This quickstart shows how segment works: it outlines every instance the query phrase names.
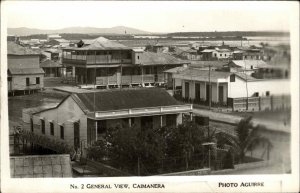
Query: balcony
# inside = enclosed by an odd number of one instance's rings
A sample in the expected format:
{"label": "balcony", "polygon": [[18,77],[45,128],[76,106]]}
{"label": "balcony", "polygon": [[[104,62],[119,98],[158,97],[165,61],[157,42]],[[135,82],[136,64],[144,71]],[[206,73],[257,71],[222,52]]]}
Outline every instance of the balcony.
{"label": "balcony", "polygon": [[82,65],[101,64],[131,64],[132,62],[132,60],[131,59],[127,59],[113,58],[112,55],[73,55],[71,56],[69,55],[62,58],[62,63],[65,63],[77,65]]}
{"label": "balcony", "polygon": [[179,113],[190,112],[193,110],[193,106],[189,104],[183,104],[185,105],[165,106],[151,107],[145,108],[141,108],[125,109],[110,111],[100,111],[93,113],[89,114],[91,118],[101,119],[116,118],[120,118],[136,116],[153,115],[165,114],[169,114],[174,113],[174,114]]}
{"label": "balcony", "polygon": [[129,75],[117,76],[116,74],[112,76],[100,76],[96,77],[96,85],[106,86],[107,85],[127,85],[136,84],[147,83],[164,82],[164,76],[161,74],[155,75],[151,74],[143,75]]}

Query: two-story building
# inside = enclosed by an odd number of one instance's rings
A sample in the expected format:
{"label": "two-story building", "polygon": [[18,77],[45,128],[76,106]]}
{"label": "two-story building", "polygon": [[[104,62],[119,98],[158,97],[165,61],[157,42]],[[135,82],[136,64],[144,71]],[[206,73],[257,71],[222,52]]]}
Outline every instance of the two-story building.
{"label": "two-story building", "polygon": [[28,48],[23,47],[13,42],[7,42],[7,58],[8,70],[7,74],[8,74],[7,80],[8,88],[8,93],[11,93],[13,95],[16,93],[29,93],[33,91],[41,90],[44,86],[44,72],[39,63],[40,61],[40,54]]}
{"label": "two-story building", "polygon": [[148,84],[152,84],[158,82],[164,82],[164,78],[163,71],[167,69],[183,65],[186,62],[169,55],[161,53],[146,52],[140,49],[133,49],[123,45],[115,41],[109,40],[100,36],[99,38],[87,41],[80,41],[77,48],[73,47],[63,49],[62,60],[62,64],[68,68],[68,71],[71,71],[72,76],[79,85],[89,85],[99,87],[115,87],[130,86]]}
{"label": "two-story building", "polygon": [[107,129],[119,126],[129,128],[134,126],[141,129],[150,128],[154,129],[159,127],[176,125],[182,123],[182,119],[183,113],[192,113],[192,105],[187,104],[183,104],[177,101],[172,97],[164,89],[154,88],[144,88],[132,89],[103,90],[95,92],[89,91],[90,92],[72,94],[68,96],[59,104],[53,108],[43,109],[39,107],[38,110],[30,109],[23,110],[23,125],[26,130],[32,132],[37,135],[41,135],[46,136],[52,139],[60,140],[72,146],[76,149],[83,146],[89,145],[101,138]]}

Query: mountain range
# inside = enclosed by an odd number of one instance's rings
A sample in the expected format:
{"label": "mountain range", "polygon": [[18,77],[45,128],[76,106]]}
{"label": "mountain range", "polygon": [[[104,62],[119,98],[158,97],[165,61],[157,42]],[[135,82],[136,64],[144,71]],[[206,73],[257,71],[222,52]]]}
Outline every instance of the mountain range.
{"label": "mountain range", "polygon": [[150,34],[150,32],[148,32],[133,28],[122,26],[115,26],[117,27],[106,28],[86,27],[71,27],[53,30],[45,29],[39,29],[23,27],[17,28],[8,28],[7,34],[10,35],[22,36],[26,36],[36,34],[53,34],[72,33],[93,34],[144,34]]}

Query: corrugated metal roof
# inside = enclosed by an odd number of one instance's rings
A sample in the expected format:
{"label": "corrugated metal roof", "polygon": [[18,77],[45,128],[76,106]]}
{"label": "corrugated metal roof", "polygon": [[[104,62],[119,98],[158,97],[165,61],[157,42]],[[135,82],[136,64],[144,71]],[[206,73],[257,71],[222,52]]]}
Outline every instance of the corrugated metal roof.
{"label": "corrugated metal roof", "polygon": [[212,67],[218,68],[223,67],[226,63],[227,65],[228,61],[214,60],[216,61],[191,61],[191,65],[189,66],[199,68],[207,67],[211,66]]}
{"label": "corrugated metal roof", "polygon": [[130,49],[131,49],[124,45],[119,43],[116,41],[109,40],[103,37],[100,37],[93,40],[85,40],[83,41],[86,45],[87,46],[83,45],[83,47],[77,48],[68,48],[66,49],[77,50],[109,50],[109,49],[113,50]]}
{"label": "corrugated metal roof", "polygon": [[233,60],[227,65],[231,67],[236,67],[250,69],[252,65],[252,68],[257,68],[255,69],[259,68],[268,67],[268,64],[261,60]]}
{"label": "corrugated metal roof", "polygon": [[[177,101],[172,97],[171,97],[169,93],[162,89],[156,88],[148,88],[144,89],[138,88],[140,89],[129,89],[115,90],[103,91],[92,93],[81,93],[73,94],[76,99],[76,102],[80,105],[83,110],[87,110],[91,112],[96,111],[105,111],[125,109],[140,108],[152,107],[167,106],[182,104]],[[95,98],[95,106],[94,103],[94,96]]]}
{"label": "corrugated metal roof", "polygon": [[193,80],[204,81],[208,82],[209,80],[209,73],[210,75],[210,80],[213,82],[217,82],[219,78],[220,79],[226,79],[233,73],[228,72],[214,71],[202,70],[198,68],[187,68],[187,69],[182,71],[177,74],[174,74],[174,78],[181,78],[189,80]]}
{"label": "corrugated metal roof", "polygon": [[181,67],[183,66],[179,67],[172,68],[163,72],[167,73],[178,73],[188,68],[186,67]]}
{"label": "corrugated metal roof", "polygon": [[72,177],[72,170],[71,166],[70,155],[64,154],[60,155],[56,154],[57,155],[37,155],[15,156],[10,156],[10,169],[12,178],[48,178],[61,177]]}
{"label": "corrugated metal roof", "polygon": [[57,61],[49,60],[51,59],[47,59],[45,60],[40,63],[40,67],[43,68],[47,68],[58,67],[62,67],[62,64]]}
{"label": "corrugated metal roof", "polygon": [[138,64],[145,65],[165,65],[186,64],[191,62],[184,61],[167,54],[150,52],[144,52],[140,54],[139,53],[139,58],[137,61]]}
{"label": "corrugated metal roof", "polygon": [[10,55],[39,55],[39,53],[34,51],[33,50],[26,47],[21,46],[13,42],[7,42],[7,54]]}
{"label": "corrugated metal roof", "polygon": [[9,74],[14,75],[18,75],[33,74],[44,74],[44,72],[42,68],[24,68],[20,69],[14,68],[9,68],[8,70]]}
{"label": "corrugated metal roof", "polygon": [[235,75],[243,79],[243,80],[252,81],[259,80],[251,76],[244,73],[237,72],[233,74],[235,74]]}

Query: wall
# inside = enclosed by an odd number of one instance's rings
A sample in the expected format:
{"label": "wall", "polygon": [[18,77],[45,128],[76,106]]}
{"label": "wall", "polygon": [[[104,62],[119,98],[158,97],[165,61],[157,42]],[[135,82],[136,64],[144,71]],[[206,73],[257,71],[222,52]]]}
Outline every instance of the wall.
{"label": "wall", "polygon": [[[249,81],[247,82],[248,92],[248,97],[249,97],[253,96],[255,92],[259,92],[259,96],[266,96],[266,91],[270,91],[270,95],[280,95],[284,94],[289,95],[290,93],[290,81],[286,79],[280,79],[274,80],[269,79],[267,80]],[[232,82],[228,81],[228,97],[231,98],[247,97],[246,81],[243,80],[236,76],[235,82]]]}
{"label": "wall", "polygon": [[[64,125],[64,141],[73,146],[74,144],[74,131],[73,122],[79,119],[80,123],[80,140],[87,140],[87,120],[86,116],[73,100],[70,96],[57,108],[38,113],[33,115],[34,133],[42,134],[40,118],[45,120],[45,135],[51,138],[55,138],[60,139],[60,125]],[[54,136],[50,135],[50,121],[54,122]],[[23,115],[23,122],[26,124],[30,123],[30,117]]]}
{"label": "wall", "polygon": [[39,55],[20,55],[22,56],[14,55],[8,55],[7,61],[8,67],[9,68],[39,68]]}
{"label": "wall", "polygon": [[[12,78],[12,82],[11,86],[12,90],[19,90],[36,89],[40,89],[44,87],[44,75],[42,74],[38,74],[34,75],[14,75]],[[26,86],[26,78],[30,78],[30,86]],[[40,79],[40,84],[36,84],[36,77],[39,77]]]}

